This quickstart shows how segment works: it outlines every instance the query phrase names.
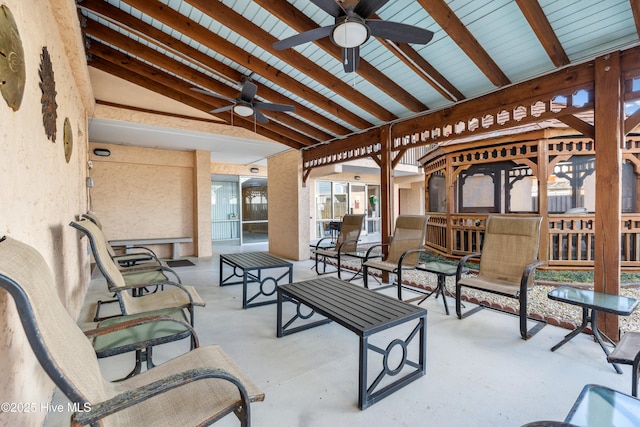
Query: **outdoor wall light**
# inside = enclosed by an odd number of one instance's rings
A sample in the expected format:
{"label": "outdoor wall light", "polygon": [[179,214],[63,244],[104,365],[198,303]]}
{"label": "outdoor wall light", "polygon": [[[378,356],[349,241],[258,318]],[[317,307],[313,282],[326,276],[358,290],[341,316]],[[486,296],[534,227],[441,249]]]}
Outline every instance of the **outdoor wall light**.
{"label": "outdoor wall light", "polygon": [[93,153],[98,156],[106,157],[110,156],[111,153],[109,149],[101,148],[97,148],[93,150]]}
{"label": "outdoor wall light", "polygon": [[353,177],[355,178],[354,179],[357,181],[358,181],[362,178],[361,177],[357,175]]}
{"label": "outdoor wall light", "polygon": [[251,173],[259,173],[259,168],[255,167],[252,167],[250,170]]}

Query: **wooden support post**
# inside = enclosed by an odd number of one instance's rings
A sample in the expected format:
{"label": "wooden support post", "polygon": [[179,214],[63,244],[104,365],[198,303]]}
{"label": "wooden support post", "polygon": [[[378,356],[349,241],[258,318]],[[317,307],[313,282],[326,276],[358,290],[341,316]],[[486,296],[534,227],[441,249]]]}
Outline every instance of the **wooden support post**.
{"label": "wooden support post", "polygon": [[[597,168],[596,185],[594,286],[595,291],[618,295],[620,290],[621,206],[621,169],[623,134],[624,125],[622,113],[622,105],[623,99],[619,53],[615,52],[595,59],[595,109],[594,114],[595,136],[595,155]],[[619,321],[616,315],[602,313],[599,319],[601,330],[614,340],[619,339]]]}

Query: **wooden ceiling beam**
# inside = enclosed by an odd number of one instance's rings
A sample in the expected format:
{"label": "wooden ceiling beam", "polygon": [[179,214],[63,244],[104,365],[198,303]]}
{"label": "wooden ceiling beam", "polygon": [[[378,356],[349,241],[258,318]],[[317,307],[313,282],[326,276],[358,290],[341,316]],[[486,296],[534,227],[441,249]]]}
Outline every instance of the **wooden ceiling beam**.
{"label": "wooden ceiling beam", "polygon": [[417,0],[422,6],[449,36],[465,53],[487,77],[495,86],[500,87],[505,86],[512,83],[465,26],[457,17],[444,0]]}
{"label": "wooden ceiling beam", "polygon": [[[219,1],[201,0],[190,0],[189,3],[203,13],[259,46],[269,53],[314,79],[319,83],[331,89],[372,115],[385,122],[392,121],[398,118],[394,114],[377,104],[345,82],[336,77],[296,51],[279,51],[273,48],[272,44],[279,40]],[[129,4],[137,9],[144,8],[143,12],[152,16],[169,12],[170,8],[158,2],[151,2],[147,0],[127,0]],[[178,12],[179,18],[167,22],[170,26],[177,29],[178,23],[187,24],[187,28],[180,26],[190,33],[195,32],[198,25],[197,32],[204,31],[201,38],[210,37],[214,34]],[[209,43],[210,47],[222,54],[217,45]],[[238,46],[233,46],[233,50],[238,50]]]}
{"label": "wooden ceiling beam", "polygon": [[628,0],[630,1],[630,5],[633,15],[636,28],[636,33],[637,31],[639,38],[640,36],[640,0]]}
{"label": "wooden ceiling beam", "polygon": [[397,43],[382,39],[378,40],[384,45],[399,59],[412,69],[416,74],[422,78],[446,99],[455,102],[464,100],[465,96],[414,49],[409,45],[405,43]]}
{"label": "wooden ceiling beam", "polygon": [[[241,73],[182,42],[175,39],[163,32],[141,21],[140,26],[147,37],[160,36],[162,40],[153,39],[160,47],[167,48],[165,41],[173,44],[172,48],[178,48],[181,53],[201,64],[214,70],[218,74],[222,74],[228,77],[231,82],[239,83],[245,76]],[[323,137],[316,136],[319,140],[324,141],[332,138],[336,135],[345,135],[351,133],[351,130],[324,116],[272,89],[267,86],[261,85],[259,89],[260,98],[270,100],[277,103],[294,105],[296,107],[295,114],[306,119],[312,123],[316,123],[318,127],[325,129],[332,134],[327,134]],[[212,86],[206,87],[213,92],[234,100],[238,94],[238,90],[215,80],[211,80]],[[90,19],[85,19],[85,31],[97,31],[95,30],[88,30],[89,26],[101,25]],[[132,40],[132,46],[143,46],[139,43]],[[101,38],[98,34],[94,34],[97,38]],[[104,39],[108,43],[112,43]],[[134,56],[138,56],[133,52]]]}
{"label": "wooden ceiling beam", "polygon": [[569,64],[570,61],[559,40],[556,35],[538,1],[524,0],[515,0],[518,6],[550,58],[556,67],[561,67]]}
{"label": "wooden ceiling beam", "polygon": [[[197,109],[207,112],[211,109],[211,104],[198,98],[196,93],[191,91],[187,85],[179,79],[132,58],[113,50],[109,53],[110,48],[99,51],[95,50],[91,52],[92,58],[89,65],[108,73]],[[238,126],[258,133],[275,141],[295,149],[300,149],[314,142],[312,139],[292,131],[284,126],[271,122],[265,125],[256,124],[252,121],[238,117],[234,122],[234,126]],[[228,122],[228,116],[221,114],[212,114]]]}
{"label": "wooden ceiling beam", "polygon": [[[321,94],[309,88],[256,57],[239,49],[233,44],[180,14],[172,9],[167,7],[156,8],[139,4],[136,8],[180,32],[190,38],[215,51],[229,59],[289,91],[315,105],[328,113],[343,120],[359,129],[371,128],[371,123],[357,115]],[[176,39],[152,27],[111,5],[101,0],[84,0],[78,5],[89,11],[119,23],[124,27],[147,35],[170,49],[181,51],[183,45]],[[190,52],[184,52],[189,56]]]}
{"label": "wooden ceiling beam", "polygon": [[[392,98],[413,112],[419,112],[428,110],[427,106],[362,58],[360,58],[358,69],[356,71],[359,75],[365,79]],[[253,1],[291,27],[300,33],[310,30],[318,28],[318,25],[311,19],[302,13],[295,7],[285,0],[253,0]],[[340,62],[342,61],[342,54],[341,49],[325,37],[314,42],[327,53],[335,58]]]}
{"label": "wooden ceiling beam", "polygon": [[[90,66],[144,88],[155,92],[159,94],[176,100],[184,104],[199,110],[204,111],[209,107],[207,103],[187,96],[176,90],[163,86],[159,88],[154,87],[154,83],[147,78],[132,72],[127,68],[117,65],[98,57],[94,57],[89,65]],[[270,139],[292,148],[302,148],[302,144],[291,140],[271,130],[262,128],[258,128],[257,133]],[[252,131],[255,130],[239,124],[238,126]]]}
{"label": "wooden ceiling beam", "polygon": [[[188,81],[203,87],[207,87],[214,92],[234,100],[238,93],[237,89],[230,87],[183,63],[171,58],[156,50],[141,44],[123,34],[113,30],[93,20],[87,20],[84,29],[85,33],[127,52],[136,57],[153,64],[157,67],[168,71]],[[265,115],[276,118],[280,122],[320,141],[331,139],[331,135],[315,127],[288,114],[281,114],[275,115],[270,111],[262,111]],[[230,105],[229,102],[213,97],[209,97],[217,100],[223,106]]]}

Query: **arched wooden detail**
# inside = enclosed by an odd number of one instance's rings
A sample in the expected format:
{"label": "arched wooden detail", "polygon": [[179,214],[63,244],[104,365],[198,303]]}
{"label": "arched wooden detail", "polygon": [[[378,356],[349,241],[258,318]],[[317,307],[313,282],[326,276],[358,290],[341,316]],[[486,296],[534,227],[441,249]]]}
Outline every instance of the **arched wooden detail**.
{"label": "arched wooden detail", "polygon": [[[393,143],[394,150],[409,146],[415,146],[440,142],[445,140],[469,137],[482,133],[502,130],[509,128],[551,119],[559,119],[565,116],[570,116],[589,111],[593,109],[593,83],[585,82],[582,86],[569,88],[548,94],[544,97],[536,98],[530,98],[491,110],[476,111],[454,120],[437,121],[428,128],[414,131],[408,135],[394,136]],[[583,94],[579,99],[575,94]],[[586,102],[581,100],[586,98]]]}

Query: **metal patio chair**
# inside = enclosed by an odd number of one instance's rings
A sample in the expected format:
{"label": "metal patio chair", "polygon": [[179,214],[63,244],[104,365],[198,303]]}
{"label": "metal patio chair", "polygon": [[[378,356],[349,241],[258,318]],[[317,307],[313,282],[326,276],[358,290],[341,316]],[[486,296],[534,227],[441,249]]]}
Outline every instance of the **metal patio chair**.
{"label": "metal patio chair", "polygon": [[[206,305],[193,286],[184,286],[180,282],[170,281],[163,273],[168,270],[158,266],[156,270],[136,272],[124,275],[109,255],[107,249],[107,244],[101,231],[93,222],[84,219],[79,221],[72,221],[70,225],[83,233],[88,237],[93,255],[97,265],[106,280],[109,291],[116,293],[122,315],[135,314],[168,308],[183,308],[189,311],[191,324],[194,325],[194,307]],[[164,290],[149,294],[143,294],[140,290],[150,285],[168,287]],[[97,301],[96,319],[100,319],[99,312],[101,304],[106,302]],[[132,290],[132,294],[127,293]]]}
{"label": "metal patio chair", "polygon": [[[467,255],[460,260],[456,277],[456,311],[458,318],[462,319],[484,308],[498,309],[480,304],[474,308],[462,314],[462,288],[464,287],[516,299],[519,303],[520,332],[522,339],[526,340],[537,333],[547,323],[541,320],[528,317],[527,310],[527,293],[533,286],[534,273],[536,268],[544,262],[538,261],[538,252],[542,217],[522,217],[498,215],[490,215],[487,219],[480,253]],[[480,259],[478,275],[473,277],[462,277],[462,273],[466,263],[472,259]],[[532,328],[527,331],[527,319],[539,322]],[[508,311],[503,312],[510,314],[515,314]]]}
{"label": "metal patio chair", "polygon": [[632,365],[632,396],[638,397],[638,384],[640,372],[640,332],[632,332],[625,332],[615,348],[607,358],[609,363],[615,363]]}
{"label": "metal patio chair", "polygon": [[414,270],[419,260],[420,251],[423,247],[425,243],[427,224],[430,216],[426,215],[401,215],[396,218],[395,230],[389,244],[381,244],[375,245],[368,249],[368,253],[373,253],[374,248],[387,246],[388,250],[386,258],[382,259],[378,258],[366,259],[363,264],[363,272],[364,286],[368,289],[368,278],[370,269],[376,269],[382,272],[387,272],[395,275],[395,281],[388,286],[397,286],[398,290],[398,299],[402,301],[402,272],[408,270]]}
{"label": "metal patio chair", "polygon": [[89,341],[66,310],[54,288],[54,278],[44,259],[34,248],[4,235],[0,240],[0,287],[6,290],[13,298],[29,343],[41,366],[56,385],[79,410],[71,416],[71,425],[114,426],[168,426],[209,425],[233,411],[243,426],[250,426],[250,403],[264,400],[264,395],[240,370],[218,345],[200,347],[131,378],[118,382],[109,382],[102,376],[96,355]]}
{"label": "metal patio chair", "polygon": [[[141,264],[146,267],[146,264],[167,266],[167,264],[159,259],[152,249],[142,246],[134,246],[130,248],[137,251],[133,253],[117,254],[111,245],[110,246],[107,241],[107,249],[112,259],[122,267],[132,267]],[[95,214],[96,213],[89,212],[82,214],[82,218],[86,218],[92,222],[102,231],[102,223]]]}
{"label": "metal patio chair", "polygon": [[[337,269],[338,277],[341,278],[341,259],[345,253],[356,251],[365,218],[365,214],[347,214],[343,216],[340,232],[334,244],[330,246],[325,246],[324,242],[331,238],[329,237],[323,238],[318,241],[313,251],[315,255],[315,270],[318,275],[326,274],[335,272],[335,270],[327,272],[326,268],[328,259],[335,259],[337,264]],[[321,262],[323,266],[323,270],[318,269]]]}

